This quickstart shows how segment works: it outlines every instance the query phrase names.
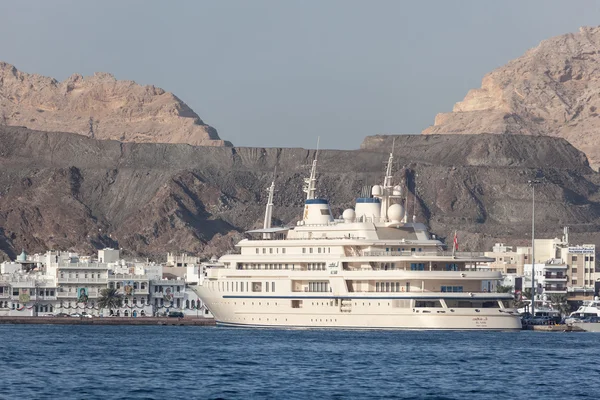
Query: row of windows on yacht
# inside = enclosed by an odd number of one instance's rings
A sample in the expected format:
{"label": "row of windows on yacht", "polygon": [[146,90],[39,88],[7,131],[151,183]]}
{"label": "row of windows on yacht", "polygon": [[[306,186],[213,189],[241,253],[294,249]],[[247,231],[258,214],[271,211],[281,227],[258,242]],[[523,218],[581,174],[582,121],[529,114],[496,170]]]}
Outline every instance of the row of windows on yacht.
{"label": "row of windows on yacht", "polygon": [[309,282],[308,285],[308,292],[331,292],[331,288],[329,286],[329,282],[325,281],[317,281],[315,282]]}
{"label": "row of windows on yacht", "polygon": [[[300,269],[300,265],[295,264],[281,263],[266,263],[262,264],[258,263],[238,263],[238,269],[247,269],[280,270],[295,270],[296,268]],[[326,268],[326,263],[307,263],[307,269],[311,271],[320,270],[324,271]]]}
{"label": "row of windows on yacht", "polygon": [[[208,283],[209,287],[224,292],[249,292],[250,290],[253,292],[263,292],[263,282],[250,282],[253,284],[250,286],[249,282],[245,281],[229,281],[225,282],[213,281]],[[274,282],[264,282],[264,286],[265,292],[275,292],[276,287]]]}
{"label": "row of windows on yacht", "polygon": [[[320,254],[326,254],[324,253],[331,254],[331,247],[324,248],[326,247],[318,247],[314,248],[310,247],[308,248],[302,248],[302,254],[314,254],[312,253]],[[274,248],[269,248],[265,248],[259,249],[261,248],[255,248],[256,255],[262,252],[262,254],[286,254],[286,248]]]}

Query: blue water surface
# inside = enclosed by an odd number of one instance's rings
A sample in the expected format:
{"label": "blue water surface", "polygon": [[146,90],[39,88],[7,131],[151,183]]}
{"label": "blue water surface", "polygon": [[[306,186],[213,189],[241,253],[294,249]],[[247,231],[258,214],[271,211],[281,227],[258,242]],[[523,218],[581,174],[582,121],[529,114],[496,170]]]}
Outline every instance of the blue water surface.
{"label": "blue water surface", "polygon": [[13,399],[504,399],[596,399],[600,398],[600,333],[484,332],[279,330],[172,326],[112,326],[0,325],[0,398]]}

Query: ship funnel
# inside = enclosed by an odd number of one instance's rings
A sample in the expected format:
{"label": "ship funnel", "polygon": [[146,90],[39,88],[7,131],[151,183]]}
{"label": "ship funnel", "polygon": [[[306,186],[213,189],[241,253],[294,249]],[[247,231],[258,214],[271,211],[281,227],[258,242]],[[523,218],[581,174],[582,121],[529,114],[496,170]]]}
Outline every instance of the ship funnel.
{"label": "ship funnel", "polygon": [[305,202],[303,220],[305,224],[327,224],[333,222],[333,217],[329,205],[328,201],[324,199],[307,199]]}
{"label": "ship funnel", "polygon": [[356,199],[355,216],[356,220],[365,222],[367,221],[374,222],[378,222],[380,219],[381,207],[381,203],[380,199],[376,198],[363,198],[365,197]]}

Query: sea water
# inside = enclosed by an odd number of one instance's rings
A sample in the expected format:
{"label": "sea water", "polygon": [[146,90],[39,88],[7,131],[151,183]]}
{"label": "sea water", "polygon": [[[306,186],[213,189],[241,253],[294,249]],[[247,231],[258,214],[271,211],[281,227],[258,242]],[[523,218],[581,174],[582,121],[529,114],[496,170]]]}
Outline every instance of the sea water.
{"label": "sea water", "polygon": [[0,398],[13,399],[341,399],[577,399],[600,397],[600,334],[581,333],[422,331],[284,330],[170,326],[114,326],[0,325]]}

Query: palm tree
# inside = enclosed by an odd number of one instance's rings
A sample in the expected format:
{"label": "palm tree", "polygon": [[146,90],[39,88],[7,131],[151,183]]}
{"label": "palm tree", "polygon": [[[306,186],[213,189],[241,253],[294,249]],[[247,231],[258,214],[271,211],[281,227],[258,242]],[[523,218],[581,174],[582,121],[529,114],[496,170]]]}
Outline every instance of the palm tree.
{"label": "palm tree", "polygon": [[567,302],[567,298],[565,295],[561,294],[550,294],[548,297],[553,307],[561,313],[561,315],[566,316],[571,312],[571,308]]}
{"label": "palm tree", "polygon": [[106,288],[101,290],[100,295],[98,302],[98,307],[101,309],[108,309],[109,312],[116,308],[122,307],[123,301],[123,294],[119,293],[117,289],[111,288]]}
{"label": "palm tree", "polygon": [[513,289],[513,287],[509,285],[498,285],[496,288],[497,293],[511,293]]}

